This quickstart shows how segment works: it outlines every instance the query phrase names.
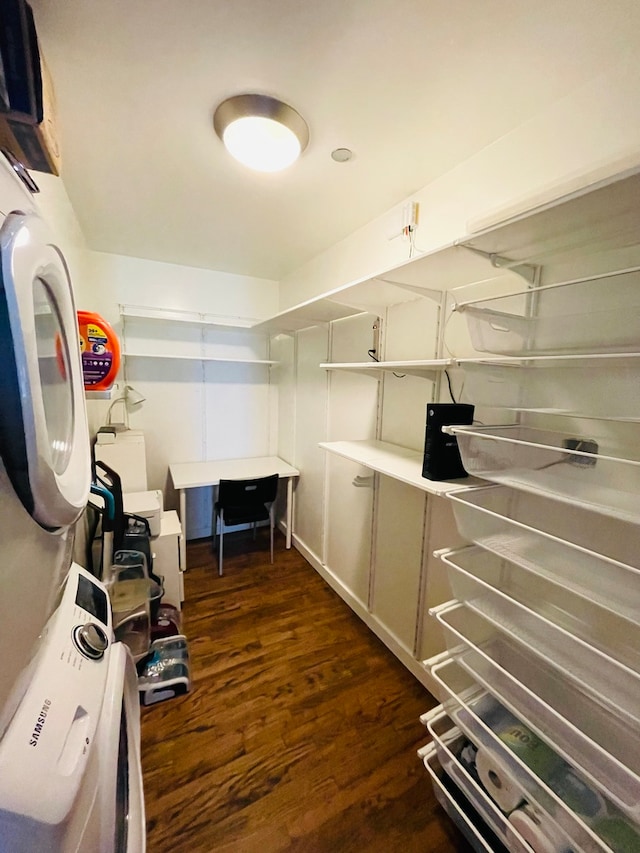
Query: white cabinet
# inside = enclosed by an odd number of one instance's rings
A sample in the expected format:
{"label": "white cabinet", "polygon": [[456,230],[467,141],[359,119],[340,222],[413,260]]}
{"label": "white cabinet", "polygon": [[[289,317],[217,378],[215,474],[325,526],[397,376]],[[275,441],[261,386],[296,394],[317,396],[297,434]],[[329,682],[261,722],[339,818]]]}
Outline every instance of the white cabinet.
{"label": "white cabinet", "polygon": [[180,609],[184,598],[183,575],[183,568],[180,564],[180,541],[183,534],[179,519],[176,511],[166,511],[162,513],[160,534],[152,539],[153,564],[155,573],[163,578],[164,588],[163,602],[171,604]]}
{"label": "white cabinet", "polygon": [[[348,361],[332,347],[333,360],[319,365],[329,373],[332,399],[329,440],[319,444],[327,453],[328,484],[326,515],[328,522],[327,567],[352,596],[350,602],[379,636],[422,681],[431,686],[430,677],[419,664],[421,651],[444,647],[441,632],[424,619],[424,607],[444,601],[451,595],[442,583],[428,582],[425,573],[433,570],[430,555],[435,533],[431,523],[439,524],[443,516],[451,519],[451,508],[438,497],[469,483],[469,479],[437,483],[421,477],[427,403],[439,399],[442,376],[456,363],[450,358],[440,358],[443,305],[442,294],[384,283],[378,304],[377,337],[371,338],[373,317],[365,313],[360,321],[373,344],[371,355],[381,360],[359,361],[372,343],[361,345]],[[333,324],[333,340],[356,318]],[[368,434],[357,428],[369,410]],[[368,292],[372,301],[377,285],[373,282]],[[340,418],[333,416],[334,405],[339,405]],[[391,301],[387,306],[381,304],[383,298]],[[434,510],[434,503],[444,504]]]}
{"label": "white cabinet", "polygon": [[377,482],[376,505],[376,523],[372,568],[371,611],[409,655],[413,655],[416,638],[416,624],[422,563],[423,533],[426,502],[424,493],[397,480],[387,477],[379,477]]}

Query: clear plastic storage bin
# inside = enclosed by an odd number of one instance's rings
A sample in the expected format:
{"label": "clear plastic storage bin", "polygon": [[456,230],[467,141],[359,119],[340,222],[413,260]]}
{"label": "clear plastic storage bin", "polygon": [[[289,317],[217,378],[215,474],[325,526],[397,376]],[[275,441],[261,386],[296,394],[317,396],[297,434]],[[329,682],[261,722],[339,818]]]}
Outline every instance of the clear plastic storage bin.
{"label": "clear plastic storage bin", "polygon": [[470,844],[477,853],[510,853],[502,843],[483,823],[459,790],[444,772],[439,763],[434,744],[430,744],[418,752],[431,779],[433,790],[436,798],[442,807]]}
{"label": "clear plastic storage bin", "polygon": [[437,757],[441,767],[462,793],[465,798],[511,853],[532,853],[532,849],[517,831],[510,825],[506,815],[500,810],[486,792],[461,763],[457,755],[466,738],[453,724],[445,712],[441,713],[424,721],[435,745]]}
{"label": "clear plastic storage bin", "polygon": [[640,611],[635,619],[623,617],[609,607],[567,587],[562,578],[541,576],[478,546],[471,546],[460,550],[439,552],[440,557],[447,567],[447,574],[454,597],[481,613],[492,614],[497,596],[506,596],[545,618],[635,671],[640,673]]}
{"label": "clear plastic storage bin", "polygon": [[488,486],[455,491],[446,496],[452,501],[456,524],[462,536],[540,576],[556,580],[572,590],[632,620],[637,620],[640,613],[640,572],[633,561],[640,561],[640,529],[635,525],[598,514],[577,506],[564,506],[560,513],[556,503],[540,496],[500,486]]}
{"label": "clear plastic storage bin", "polygon": [[635,822],[640,821],[640,733],[637,726],[639,683],[636,675],[611,661],[603,668],[601,655],[539,619],[537,633],[531,615],[523,614],[523,624],[511,625],[514,614],[506,607],[499,623],[463,605],[436,613],[444,628],[447,644],[456,661],[505,707],[527,725],[566,761],[579,768],[592,785],[607,792],[608,798]]}
{"label": "clear plastic storage bin", "polygon": [[557,824],[574,843],[573,849],[593,853],[610,853],[611,848],[595,834],[585,821],[568,806],[561,797],[533,772],[516,753],[509,749],[487,721],[495,707],[495,701],[485,688],[453,660],[430,665],[432,675],[444,694],[443,703],[445,709],[458,728],[477,746],[499,757],[500,762],[523,791],[528,802],[553,817]]}
{"label": "clear plastic storage bin", "polygon": [[640,338],[640,272],[638,268],[530,289],[509,295],[461,303],[454,309],[465,314],[474,348],[481,352],[516,355],[526,353],[575,352],[612,352],[636,349]]}
{"label": "clear plastic storage bin", "polygon": [[603,454],[586,439],[556,432],[517,425],[483,427],[445,426],[442,431],[457,436],[463,464],[469,474],[585,508],[636,524],[640,523],[640,462]]}
{"label": "clear plastic storage bin", "polygon": [[479,407],[507,408],[516,411],[538,412],[634,422],[640,420],[640,391],[637,380],[640,369],[640,353],[630,353],[626,355],[543,356],[514,359],[459,360],[459,364],[465,371],[463,400]]}

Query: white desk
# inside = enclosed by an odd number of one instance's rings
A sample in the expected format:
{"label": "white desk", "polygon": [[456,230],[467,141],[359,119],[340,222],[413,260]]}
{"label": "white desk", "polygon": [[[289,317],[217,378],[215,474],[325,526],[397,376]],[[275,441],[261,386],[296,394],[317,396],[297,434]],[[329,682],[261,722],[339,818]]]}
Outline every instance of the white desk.
{"label": "white desk", "polygon": [[187,489],[218,485],[221,479],[246,479],[267,476],[276,473],[283,479],[287,479],[286,532],[286,547],[291,548],[293,493],[293,478],[299,476],[300,471],[278,457],[264,457],[242,458],[170,464],[169,469],[174,487],[179,491],[180,509],[180,520],[182,524],[183,535],[181,539],[181,564],[184,570],[186,566],[186,493]]}

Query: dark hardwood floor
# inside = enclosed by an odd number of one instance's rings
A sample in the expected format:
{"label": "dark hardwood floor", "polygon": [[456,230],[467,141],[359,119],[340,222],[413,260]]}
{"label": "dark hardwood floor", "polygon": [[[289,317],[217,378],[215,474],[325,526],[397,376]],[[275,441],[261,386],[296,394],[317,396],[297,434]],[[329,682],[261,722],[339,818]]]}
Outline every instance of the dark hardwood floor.
{"label": "dark hardwood floor", "polygon": [[209,540],[189,544],[182,627],[190,644],[192,687],[190,694],[142,709],[142,751],[148,833],[148,853],[275,853],[279,851],[314,853],[400,853],[470,851],[434,798],[429,779],[415,752],[428,738],[418,716],[437,703],[295,550],[285,551],[282,537],[278,537],[275,564],[270,565],[263,531],[255,542],[245,533],[225,536],[225,575],[219,579]]}

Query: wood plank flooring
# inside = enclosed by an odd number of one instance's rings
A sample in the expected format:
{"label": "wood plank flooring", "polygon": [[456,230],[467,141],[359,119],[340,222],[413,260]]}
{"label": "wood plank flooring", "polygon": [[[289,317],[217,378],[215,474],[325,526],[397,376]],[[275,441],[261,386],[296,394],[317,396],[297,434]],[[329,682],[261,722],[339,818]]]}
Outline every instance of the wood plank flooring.
{"label": "wood plank flooring", "polygon": [[142,751],[148,834],[148,853],[299,853],[396,853],[446,853],[470,850],[435,800],[426,772],[416,756],[416,749],[428,740],[418,716],[437,703],[295,550],[285,551],[283,538],[278,536],[275,565],[269,563],[268,546],[261,530],[256,543],[245,533],[225,536],[225,575],[219,579],[209,540],[188,545],[183,628],[190,642],[192,689],[188,695],[142,709]]}

